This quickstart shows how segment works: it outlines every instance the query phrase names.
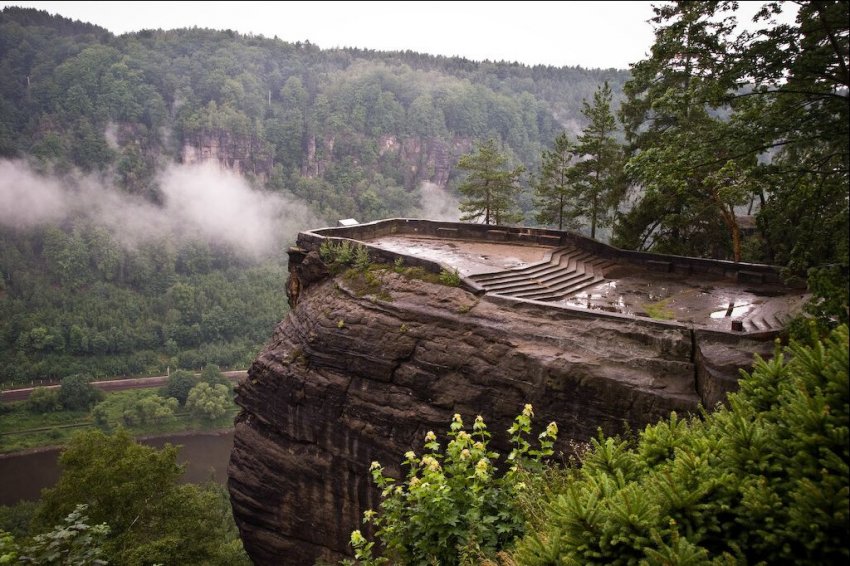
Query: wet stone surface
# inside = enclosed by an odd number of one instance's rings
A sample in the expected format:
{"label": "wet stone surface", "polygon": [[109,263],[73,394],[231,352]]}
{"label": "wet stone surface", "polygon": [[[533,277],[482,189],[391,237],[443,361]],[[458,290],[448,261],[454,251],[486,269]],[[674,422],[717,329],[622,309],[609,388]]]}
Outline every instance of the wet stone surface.
{"label": "wet stone surface", "polygon": [[[539,299],[558,305],[663,320],[675,321],[696,327],[728,331],[737,323],[738,330],[749,331],[777,330],[785,325],[790,317],[799,311],[806,297],[802,291],[793,291],[777,285],[737,283],[720,277],[656,272],[621,262],[597,271],[602,279],[565,297]],[[557,248],[530,244],[507,244],[400,235],[393,235],[370,240],[371,245],[417,257],[429,259],[458,270],[465,277],[523,269],[547,262]],[[511,291],[494,291],[511,296]],[[534,284],[534,277],[529,277],[529,285]]]}

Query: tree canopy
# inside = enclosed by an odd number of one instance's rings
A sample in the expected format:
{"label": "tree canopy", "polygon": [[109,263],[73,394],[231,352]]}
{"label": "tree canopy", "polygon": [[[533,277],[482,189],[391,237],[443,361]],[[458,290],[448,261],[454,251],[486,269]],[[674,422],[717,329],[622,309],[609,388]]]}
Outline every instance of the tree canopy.
{"label": "tree canopy", "polygon": [[87,505],[86,514],[91,523],[108,525],[109,530],[102,543],[104,554],[112,564],[187,564],[191,563],[228,564],[245,560],[229,515],[229,502],[223,499],[217,488],[177,483],[183,470],[176,462],[177,448],[169,445],[160,450],[137,444],[126,432],[120,431],[110,436],[94,431],[77,434],[60,457],[61,476],[56,486],[45,490],[36,512],[32,528],[36,532],[48,530],[59,524],[81,504]]}
{"label": "tree canopy", "polygon": [[485,224],[507,224],[517,222],[523,218],[517,207],[518,194],[521,189],[519,179],[524,170],[524,166],[508,167],[508,158],[500,152],[495,141],[490,139],[476,147],[475,151],[460,158],[457,165],[458,169],[465,171],[467,175],[457,188],[463,198],[460,203],[461,221],[481,221]]}

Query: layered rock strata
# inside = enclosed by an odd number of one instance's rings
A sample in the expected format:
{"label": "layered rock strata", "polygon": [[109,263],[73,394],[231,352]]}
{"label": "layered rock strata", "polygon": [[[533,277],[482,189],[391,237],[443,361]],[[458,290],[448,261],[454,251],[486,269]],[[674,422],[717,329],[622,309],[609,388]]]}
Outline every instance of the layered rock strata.
{"label": "layered rock strata", "polygon": [[408,278],[389,269],[378,273],[378,284],[365,287],[341,276],[330,277],[315,252],[291,258],[288,291],[293,307],[238,387],[237,403],[243,408],[237,420],[229,474],[231,501],[246,549],[256,564],[312,564],[319,560],[335,561],[349,553],[349,533],[361,524],[362,511],[379,505],[379,494],[370,481],[369,464],[376,459],[397,475],[405,450],[420,450],[427,430],[444,431],[455,412],[469,424],[480,413],[485,419],[497,445],[505,449],[505,431],[526,402],[533,404],[540,428],[553,419],[560,428],[559,450],[566,451],[568,440],[586,441],[601,428],[606,434],[639,429],[673,412],[693,412],[703,399],[714,403],[718,379],[735,380],[738,358],[751,359],[752,350],[769,353],[770,343],[722,344],[713,346],[709,334],[697,348],[693,332],[676,325],[562,309],[472,294],[463,290]]}

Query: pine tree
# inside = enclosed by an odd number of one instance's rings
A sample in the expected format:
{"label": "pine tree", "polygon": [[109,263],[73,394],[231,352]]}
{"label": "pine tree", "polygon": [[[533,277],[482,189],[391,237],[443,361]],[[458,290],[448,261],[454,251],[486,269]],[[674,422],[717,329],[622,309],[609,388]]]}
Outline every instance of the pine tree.
{"label": "pine tree", "polygon": [[543,224],[557,224],[559,230],[578,227],[577,210],[576,204],[577,196],[573,169],[576,156],[576,150],[565,132],[556,137],[553,149],[542,153],[540,173],[533,184],[535,192],[535,206],[537,210],[536,220]]}
{"label": "pine tree", "polygon": [[462,156],[456,166],[469,174],[457,189],[464,197],[460,204],[461,221],[478,220],[483,216],[483,224],[504,224],[522,221],[522,214],[517,211],[516,200],[520,190],[519,179],[524,170],[522,166],[511,169],[507,168],[509,159],[499,152],[495,141],[491,139],[478,146],[475,152]]}
{"label": "pine tree", "polygon": [[614,210],[619,202],[622,193],[620,189],[622,162],[620,145],[615,138],[616,122],[611,109],[612,92],[607,82],[594,93],[592,106],[585,101],[582,112],[589,122],[578,139],[578,144],[574,151],[585,158],[574,166],[578,198],[577,208],[590,223],[591,229],[591,237],[595,238],[597,226],[609,225]]}

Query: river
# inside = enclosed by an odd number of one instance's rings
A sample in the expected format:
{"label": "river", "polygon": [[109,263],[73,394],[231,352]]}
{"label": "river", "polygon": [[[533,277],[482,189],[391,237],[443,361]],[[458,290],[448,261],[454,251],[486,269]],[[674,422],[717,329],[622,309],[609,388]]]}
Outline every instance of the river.
{"label": "river", "polygon": [[[227,468],[233,443],[233,430],[214,432],[198,432],[141,439],[141,443],[160,448],[167,443],[179,445],[178,462],[187,466],[182,480],[192,483],[200,483],[212,479],[221,484],[226,483]],[[58,456],[62,448],[48,448],[12,454],[0,454],[0,505],[12,505],[23,500],[38,500],[42,489],[55,485],[59,477]]]}

